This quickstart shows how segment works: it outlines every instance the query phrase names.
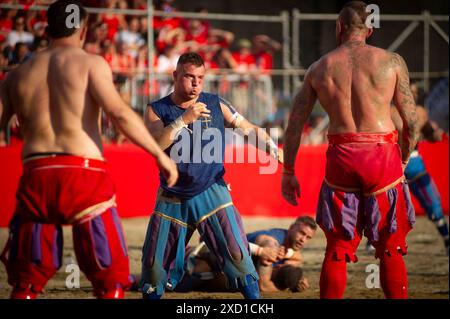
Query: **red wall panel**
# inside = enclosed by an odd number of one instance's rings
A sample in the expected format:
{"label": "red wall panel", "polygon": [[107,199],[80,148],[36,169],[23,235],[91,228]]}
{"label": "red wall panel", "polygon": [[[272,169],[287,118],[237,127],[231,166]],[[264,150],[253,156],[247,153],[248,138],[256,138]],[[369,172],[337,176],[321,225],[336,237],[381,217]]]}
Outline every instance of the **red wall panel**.
{"label": "red wall panel", "polygon": [[[281,176],[281,166],[275,174],[263,175],[259,174],[260,164],[225,164],[226,171],[225,180],[230,183],[233,200],[236,206],[243,216],[294,217],[303,214],[314,215],[321,183],[324,176],[326,144],[321,146],[302,146],[297,159],[296,168],[301,190],[299,205],[295,207],[288,204],[281,196],[280,186]],[[151,214],[159,181],[157,168],[152,157],[133,145],[126,144],[121,146],[111,145],[105,145],[105,156],[109,164],[109,170],[116,185],[119,214],[123,217],[147,216]],[[15,203],[15,193],[22,170],[20,159],[20,144],[10,147],[0,148],[0,228],[7,225],[13,212]],[[446,141],[432,144],[428,143],[421,143],[419,150],[423,156],[427,168],[434,179],[441,194],[444,211],[448,214],[448,198],[449,193],[448,184],[449,176],[448,139]],[[423,214],[422,210],[414,199],[417,214]]]}

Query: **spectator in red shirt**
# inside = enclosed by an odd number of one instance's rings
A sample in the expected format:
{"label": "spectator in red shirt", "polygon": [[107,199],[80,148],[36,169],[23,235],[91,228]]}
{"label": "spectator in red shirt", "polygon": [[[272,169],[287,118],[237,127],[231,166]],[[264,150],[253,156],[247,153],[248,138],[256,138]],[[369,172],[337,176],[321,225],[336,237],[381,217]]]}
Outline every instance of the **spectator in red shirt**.
{"label": "spectator in red shirt", "polygon": [[1,9],[0,14],[0,43],[1,43],[6,40],[7,37],[13,28],[14,20],[15,15],[16,17],[17,11],[18,10]]}
{"label": "spectator in red shirt", "polygon": [[89,31],[89,36],[84,46],[84,48],[87,52],[95,54],[102,54],[102,43],[108,39],[108,26],[106,23],[98,22],[93,25],[93,26]]}
{"label": "spectator in red shirt", "polygon": [[142,10],[146,10],[147,8],[147,0],[136,0],[132,1],[133,8],[135,9]]}
{"label": "spectator in red shirt", "polygon": [[234,39],[234,35],[232,32],[220,29],[210,29],[208,33],[207,40],[207,42],[208,46],[212,47],[216,50],[218,50],[221,48],[229,48]]}
{"label": "spectator in red shirt", "polygon": [[[157,49],[159,53],[163,53],[166,46],[171,45],[175,46],[185,41],[185,31],[182,26],[184,19],[177,17],[165,17],[155,16],[153,19],[153,26],[155,33],[156,42],[155,44]],[[159,11],[170,12],[175,12],[176,10],[172,5],[172,1],[166,0],[159,0],[155,5],[155,9]]]}
{"label": "spectator in red shirt", "polygon": [[[159,30],[166,27],[170,29],[173,29],[182,27],[183,21],[183,19],[178,17],[167,17],[155,16],[153,20],[153,25],[155,30]],[[176,10],[172,5],[172,1],[166,0],[161,0],[156,2],[155,6],[155,10],[159,11],[170,12],[175,12]]]}
{"label": "spectator in red shirt", "polygon": [[243,73],[257,69],[256,68],[256,63],[255,58],[251,51],[251,42],[247,39],[240,39],[237,44],[238,51],[232,53],[232,55],[237,64],[236,71]]}
{"label": "spectator in red shirt", "polygon": [[226,48],[222,48],[217,51],[213,58],[213,60],[211,64],[211,68],[214,69],[230,69],[235,70],[238,66],[230,51]]}
{"label": "spectator in red shirt", "polygon": [[[108,26],[108,39],[110,40],[114,40],[114,38],[119,29],[124,29],[128,26],[123,15],[119,15],[111,13],[103,13],[105,14],[100,14],[98,17],[99,21],[107,24]],[[116,0],[104,0],[102,8],[103,7],[113,9],[117,8],[118,1]]]}
{"label": "spectator in red shirt", "polygon": [[[198,52],[202,55],[212,50],[215,52],[222,48],[229,48],[234,39],[234,35],[232,32],[220,29],[211,28],[209,21],[202,19],[191,19],[186,21],[183,25],[186,31],[186,45],[190,51],[194,51]],[[198,13],[208,13],[207,9],[201,6],[194,11]]]}
{"label": "spectator in red shirt", "polygon": [[113,72],[116,72],[122,75],[122,76],[131,77],[136,66],[135,59],[127,53],[126,48],[126,46],[122,43],[120,42],[116,44],[116,58],[114,61],[113,68]]}
{"label": "spectator in red shirt", "polygon": [[182,44],[186,46],[189,45],[185,43],[185,32],[182,28],[178,28],[172,29],[168,27],[164,27],[157,33],[157,37],[155,43],[155,45],[157,49],[160,54],[164,52],[166,46],[178,46]]}
{"label": "spectator in red shirt", "polygon": [[[46,10],[38,11],[34,11],[30,10],[29,12],[28,10],[26,17],[26,21],[27,29],[34,33],[35,33],[34,30],[39,30],[42,25],[47,26]],[[35,35],[37,34],[34,35],[39,37],[43,35],[44,34]]]}
{"label": "spectator in red shirt", "polygon": [[202,24],[201,20],[197,19],[190,19],[187,24],[186,33],[186,37],[185,39],[189,48],[193,48],[194,51],[198,51],[200,47],[207,44],[208,36],[208,29]]}
{"label": "spectator in red shirt", "polygon": [[254,37],[253,40],[253,53],[255,58],[257,69],[264,71],[273,69],[273,57],[274,51],[278,51],[282,47],[280,43],[269,37],[266,35],[262,34]]}

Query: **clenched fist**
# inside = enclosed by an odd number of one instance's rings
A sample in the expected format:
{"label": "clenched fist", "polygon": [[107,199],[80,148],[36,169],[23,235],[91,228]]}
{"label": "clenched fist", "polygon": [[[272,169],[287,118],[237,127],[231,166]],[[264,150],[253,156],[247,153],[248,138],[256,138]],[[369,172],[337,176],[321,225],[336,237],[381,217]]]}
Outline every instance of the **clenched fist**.
{"label": "clenched fist", "polygon": [[210,118],[210,114],[211,112],[208,108],[207,110],[206,104],[205,104],[201,102],[197,102],[187,108],[183,114],[182,116],[184,124],[188,125],[194,122],[200,117]]}

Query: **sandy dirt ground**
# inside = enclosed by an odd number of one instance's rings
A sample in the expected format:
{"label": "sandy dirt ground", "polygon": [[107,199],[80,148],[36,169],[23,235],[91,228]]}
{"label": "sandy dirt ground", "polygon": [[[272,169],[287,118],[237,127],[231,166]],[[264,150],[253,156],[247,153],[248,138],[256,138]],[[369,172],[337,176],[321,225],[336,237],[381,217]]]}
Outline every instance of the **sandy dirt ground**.
{"label": "sandy dirt ground", "polygon": [[[427,299],[449,299],[449,259],[445,252],[443,243],[434,226],[426,217],[421,216],[417,218],[416,226],[408,237],[409,253],[405,258],[408,272],[410,298]],[[68,299],[73,298],[82,299],[93,298],[90,284],[85,277],[81,274],[80,288],[70,289],[66,288],[66,278],[70,275],[70,271],[66,273],[66,266],[74,262],[74,257],[71,231],[70,227],[64,227],[64,243],[63,266],[48,283],[44,293],[39,298],[58,299]],[[265,299],[317,299],[319,295],[319,278],[325,247],[325,239],[322,231],[318,230],[317,234],[303,251],[305,261],[304,266],[304,271],[310,282],[310,289],[301,293],[283,292],[262,294]],[[359,247],[358,254],[359,261],[355,264],[348,264],[348,284],[344,298],[359,299],[379,299],[384,297],[381,288],[368,288],[366,282],[373,284],[373,273],[369,272],[378,262],[373,256],[364,249],[365,238]],[[141,248],[144,240],[148,218],[122,219],[129,250],[131,272],[139,275],[140,269]],[[274,227],[288,227],[293,219],[244,218],[244,226],[247,232]],[[177,299],[183,299],[242,298],[239,293],[225,293],[194,292],[190,293],[166,293],[164,298]],[[9,298],[10,288],[7,283],[5,267],[1,263],[0,270],[0,298]],[[0,246],[3,250],[8,234],[8,230],[0,227]],[[140,292],[128,292],[126,298],[140,298]],[[195,234],[191,240],[190,244],[197,244],[199,235]]]}

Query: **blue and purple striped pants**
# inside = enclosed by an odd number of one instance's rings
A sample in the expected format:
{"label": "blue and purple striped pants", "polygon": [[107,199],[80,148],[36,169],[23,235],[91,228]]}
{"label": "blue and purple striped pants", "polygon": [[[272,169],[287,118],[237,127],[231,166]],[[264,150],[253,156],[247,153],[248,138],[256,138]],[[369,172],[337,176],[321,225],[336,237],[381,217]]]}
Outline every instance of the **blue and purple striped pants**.
{"label": "blue and purple striped pants", "polygon": [[143,249],[141,287],[149,287],[159,295],[163,294],[166,287],[172,289],[180,282],[184,274],[185,254],[185,248],[193,232],[197,229],[211,252],[215,255],[218,263],[217,267],[226,275],[230,288],[236,288],[250,285],[259,279],[257,273],[250,256],[248,244],[240,216],[233,204],[225,182],[223,180],[216,183],[201,193],[189,199],[181,200],[161,190],[159,192],[155,209],[150,219]]}

